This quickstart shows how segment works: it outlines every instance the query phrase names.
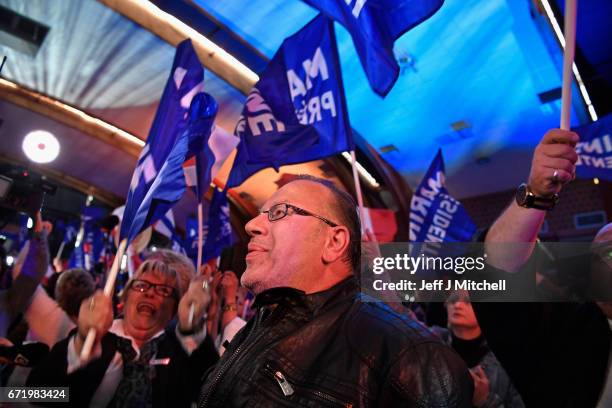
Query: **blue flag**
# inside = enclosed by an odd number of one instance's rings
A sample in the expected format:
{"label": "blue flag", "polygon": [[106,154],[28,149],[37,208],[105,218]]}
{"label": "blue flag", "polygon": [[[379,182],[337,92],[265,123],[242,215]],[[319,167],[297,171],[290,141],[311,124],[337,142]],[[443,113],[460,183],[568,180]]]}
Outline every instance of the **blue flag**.
{"label": "blue flag", "polygon": [[[196,265],[197,261],[198,235],[198,222],[197,217],[188,217],[186,221],[186,236],[183,245],[187,253],[187,255]],[[202,229],[204,230],[208,227],[204,226]],[[203,231],[203,237],[205,237],[205,232]]]}
{"label": "blue flag", "polygon": [[72,240],[76,238],[78,231],[79,226],[77,222],[70,222],[66,223],[57,221],[56,225],[56,229],[63,235],[63,242],[68,245]]}
{"label": "blue flag", "polygon": [[207,144],[203,139],[210,135],[210,131],[217,109],[217,104],[211,96],[203,93],[203,70],[189,40],[185,40],[178,46],[170,77],[167,83],[145,146],[142,151],[132,178],[121,226],[120,239],[128,238],[128,243],[139,233],[164,215],[173,204],[180,199],[185,190],[185,182],[182,165],[189,158],[201,152]]}
{"label": "blue flag", "polygon": [[459,201],[450,196],[445,186],[445,169],[441,150],[439,150],[435,158],[417,189],[412,196],[411,205],[409,231],[409,238],[411,242],[432,242],[436,243],[447,242],[469,242],[476,231],[476,227]]}
{"label": "blue flag", "polygon": [[177,234],[173,211],[170,209],[161,219],[156,222],[154,226],[154,230],[165,236],[170,240],[171,244],[171,249],[176,252],[181,253],[185,253],[181,243],[183,241],[181,237]]}
{"label": "blue flag", "polygon": [[202,259],[204,263],[219,256],[224,248],[232,245],[232,232],[230,220],[230,214],[229,205],[225,191],[220,191],[215,188],[209,210],[207,223],[204,229],[206,233],[204,237],[204,243],[202,253]]}
{"label": "blue flag", "polygon": [[278,171],[279,166],[310,161],[337,154],[354,148],[343,89],[333,26],[331,21],[320,14],[298,32],[285,40],[248,96],[234,133],[240,138],[235,160],[227,183],[227,187],[235,187],[262,168],[273,167]]}
{"label": "blue flag", "polygon": [[[97,222],[101,217],[92,218],[94,214],[103,214],[97,210],[104,211],[103,209],[89,209],[92,207],[85,207],[81,216],[82,222],[82,227],[83,231],[81,236],[77,234],[77,239],[75,242],[75,246],[68,262],[69,268],[80,268],[88,270],[92,270],[95,263],[100,261],[105,247],[105,238],[103,233]],[[65,237],[72,233],[72,226],[67,224]]]}
{"label": "blue flag", "polygon": [[605,180],[612,181],[612,113],[595,122],[584,126],[573,129],[580,137],[580,141],[575,148],[578,155],[578,160],[576,164],[576,175],[581,178],[598,178]]}
{"label": "blue flag", "polygon": [[303,0],[308,4],[316,8],[345,27],[350,34],[371,87],[376,93],[384,97],[391,89],[399,76],[399,67],[393,52],[394,41],[406,32],[430,17],[442,6],[444,0]]}
{"label": "blue flag", "polygon": [[[215,100],[211,97],[207,98],[196,96],[193,101],[190,110],[194,112],[194,116],[197,120],[190,128],[191,137],[194,143],[190,148],[191,151],[195,152],[195,156],[183,163],[183,169],[190,165],[195,164],[195,185],[192,186],[200,204],[211,183],[213,175],[213,166],[216,161],[216,157],[213,147],[209,141],[212,136],[213,123],[218,107]],[[185,180],[188,184],[192,180]]]}

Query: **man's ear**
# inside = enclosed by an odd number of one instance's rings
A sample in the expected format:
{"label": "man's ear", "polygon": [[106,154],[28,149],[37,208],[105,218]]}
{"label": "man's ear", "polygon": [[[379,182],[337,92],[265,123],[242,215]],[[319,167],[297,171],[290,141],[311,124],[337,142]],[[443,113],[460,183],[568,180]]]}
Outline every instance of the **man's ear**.
{"label": "man's ear", "polygon": [[322,255],[323,262],[327,264],[335,262],[343,258],[350,242],[350,234],[348,229],[344,226],[338,226],[329,229],[332,230],[328,232]]}

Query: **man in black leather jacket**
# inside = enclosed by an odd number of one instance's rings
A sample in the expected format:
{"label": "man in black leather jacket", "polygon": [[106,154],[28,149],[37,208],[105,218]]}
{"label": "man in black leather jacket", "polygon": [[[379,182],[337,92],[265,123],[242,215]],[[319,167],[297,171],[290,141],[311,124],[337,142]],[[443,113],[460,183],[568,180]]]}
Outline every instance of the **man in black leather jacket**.
{"label": "man in black leather jacket", "polygon": [[251,238],[246,259],[247,269],[240,281],[257,295],[254,306],[258,313],[233,339],[219,363],[209,372],[201,391],[198,405],[202,407],[269,406],[296,406],[323,407],[348,406],[471,407],[473,385],[466,366],[458,356],[417,322],[396,313],[387,306],[361,294],[352,271],[359,270],[360,252],[360,227],[353,199],[329,182],[309,177],[300,177],[277,191],[265,204],[261,213],[247,224],[246,229]]}

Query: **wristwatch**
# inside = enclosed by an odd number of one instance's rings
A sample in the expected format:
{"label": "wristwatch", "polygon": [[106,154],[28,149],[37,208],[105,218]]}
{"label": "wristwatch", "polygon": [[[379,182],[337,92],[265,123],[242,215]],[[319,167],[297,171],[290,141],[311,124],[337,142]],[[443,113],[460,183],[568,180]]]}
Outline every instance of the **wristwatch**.
{"label": "wristwatch", "polygon": [[530,188],[526,183],[522,183],[518,188],[516,192],[515,198],[518,205],[525,208],[532,208],[542,210],[552,210],[556,204],[558,200],[558,194],[554,194],[553,196],[549,197],[539,197],[534,194]]}

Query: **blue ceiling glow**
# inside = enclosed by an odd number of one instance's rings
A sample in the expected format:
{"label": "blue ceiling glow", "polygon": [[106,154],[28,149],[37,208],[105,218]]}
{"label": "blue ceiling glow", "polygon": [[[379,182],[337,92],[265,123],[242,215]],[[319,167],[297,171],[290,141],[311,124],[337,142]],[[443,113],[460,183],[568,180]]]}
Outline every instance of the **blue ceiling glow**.
{"label": "blue ceiling glow", "polygon": [[[523,176],[507,169],[519,161],[527,166],[532,150],[546,130],[559,125],[560,105],[558,100],[542,104],[538,95],[561,87],[561,63],[560,54],[544,18],[534,11],[533,0],[448,0],[435,15],[400,38],[395,45],[396,56],[412,58],[414,65],[406,69],[384,100],[370,89],[349,35],[343,27],[335,25],[351,126],[376,149],[392,144],[398,149],[381,155],[414,187],[418,184],[439,147],[443,149],[450,192],[459,198],[508,189],[518,184]],[[2,75],[8,79],[91,112],[145,138],[170,69],[175,49],[159,38],[95,0],[50,1],[46,0],[0,0],[0,4],[50,27],[49,33],[35,58],[0,45],[0,52],[8,56]],[[263,56],[270,59],[285,38],[297,31],[316,15],[316,11],[299,0],[191,0],[186,2],[200,9],[238,36]],[[243,95],[211,73],[206,72],[206,89],[220,104],[219,122],[228,130],[233,130],[244,101]],[[605,40],[604,51],[599,50],[597,41],[592,40],[586,54],[604,70],[610,42]],[[586,118],[580,98],[574,93],[573,125]],[[450,125],[463,120],[469,126],[459,136]],[[241,41],[228,33],[217,34],[220,40]],[[490,157],[488,164],[476,165],[477,158]],[[171,4],[171,0],[154,0],[158,5]],[[582,3],[612,3],[599,0],[586,0]],[[605,6],[603,15],[609,15],[612,6]],[[237,50],[236,58],[250,61]],[[584,38],[597,38],[588,32]]]}
{"label": "blue ceiling glow", "polygon": [[[395,45],[396,55],[412,55],[416,60],[416,70],[407,69],[384,100],[370,89],[349,36],[344,28],[335,24],[351,124],[376,149],[393,143],[399,150],[382,155],[415,187],[440,146],[443,150],[449,174],[483,156],[489,157],[504,149],[519,149],[528,154],[548,128],[558,127],[560,112],[558,101],[542,105],[537,94],[561,86],[560,71],[545,44],[530,14],[530,1],[502,0],[448,0],[435,15],[400,38]],[[271,57],[284,38],[298,30],[317,13],[299,1],[257,1],[237,0],[226,2],[194,0],[202,7],[267,56]],[[451,123],[462,120],[470,124],[473,137],[439,145],[439,141],[452,132]],[[459,196],[469,194],[459,187]]]}

